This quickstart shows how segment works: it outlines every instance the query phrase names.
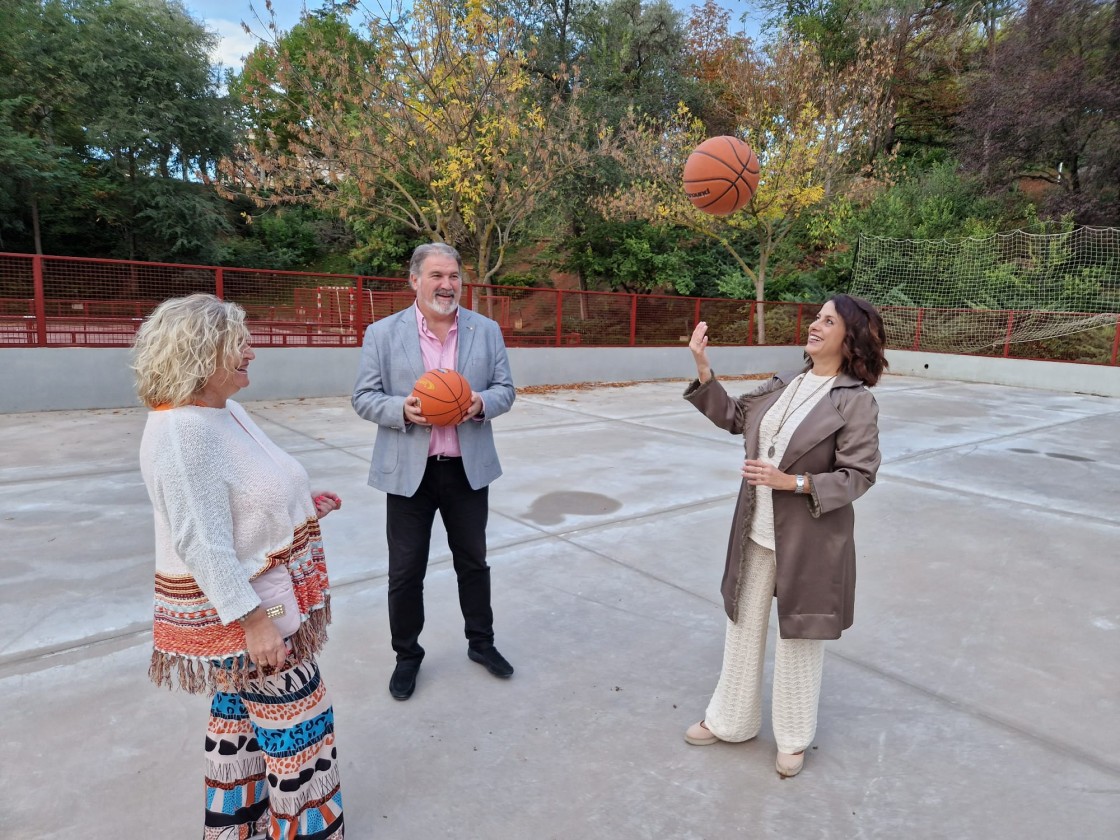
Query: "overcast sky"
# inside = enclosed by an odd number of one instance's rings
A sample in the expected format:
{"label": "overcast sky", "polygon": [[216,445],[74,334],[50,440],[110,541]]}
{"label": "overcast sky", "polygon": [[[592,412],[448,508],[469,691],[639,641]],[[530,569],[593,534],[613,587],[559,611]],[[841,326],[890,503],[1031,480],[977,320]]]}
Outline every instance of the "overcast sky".
{"label": "overcast sky", "polygon": [[[184,0],[186,8],[197,18],[203,20],[209,29],[217,33],[223,40],[214,55],[216,61],[231,69],[239,69],[243,59],[253,48],[257,39],[243,31],[242,22],[247,24],[258,34],[265,34],[268,17],[263,0]],[[733,28],[738,29],[740,17],[748,14],[747,31],[756,31],[761,18],[757,8],[745,0],[718,0],[731,12]],[[273,5],[278,26],[286,30],[297,22],[304,3],[299,0],[274,0]],[[671,0],[674,6],[686,12],[693,4],[693,0]],[[375,10],[379,8],[377,0],[367,0],[366,7]],[[319,8],[321,4],[312,0],[310,8]],[[704,0],[697,0],[698,5]]]}

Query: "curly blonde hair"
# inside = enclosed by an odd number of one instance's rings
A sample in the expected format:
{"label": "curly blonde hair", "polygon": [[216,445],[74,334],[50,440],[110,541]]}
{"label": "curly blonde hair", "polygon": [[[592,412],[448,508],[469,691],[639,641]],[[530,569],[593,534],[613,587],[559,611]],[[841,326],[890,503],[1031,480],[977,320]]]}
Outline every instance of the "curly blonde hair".
{"label": "curly blonde hair", "polygon": [[189,403],[219,368],[234,371],[240,363],[241,354],[249,339],[244,310],[236,304],[224,301],[209,293],[165,300],[145,320],[138,331],[132,349],[137,394],[142,402],[150,408],[165,405],[176,407]]}

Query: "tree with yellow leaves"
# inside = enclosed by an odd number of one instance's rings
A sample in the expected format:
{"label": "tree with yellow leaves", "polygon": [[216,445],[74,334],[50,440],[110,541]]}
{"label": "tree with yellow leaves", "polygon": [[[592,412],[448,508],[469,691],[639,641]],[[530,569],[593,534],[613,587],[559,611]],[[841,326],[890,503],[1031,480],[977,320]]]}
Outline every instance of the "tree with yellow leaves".
{"label": "tree with yellow leaves", "polygon": [[346,218],[390,219],[426,239],[454,244],[475,257],[478,282],[489,282],[501,266],[508,245],[558,180],[586,164],[611,135],[590,127],[574,99],[537,86],[526,69],[521,35],[514,20],[493,15],[480,0],[415,0],[408,15],[366,19],[359,50],[350,37],[310,39],[296,62],[286,55],[282,38],[269,46],[275,56],[275,76],[247,86],[249,98],[267,103],[281,89],[301,92],[287,99],[298,111],[297,118],[268,130],[284,143],[256,136],[226,168],[230,181],[262,203],[305,202],[336,209]]}
{"label": "tree with yellow leaves", "polygon": [[[704,214],[687,200],[682,187],[682,170],[689,153],[707,137],[703,123],[682,106],[668,124],[635,117],[620,127],[619,143],[626,153],[617,158],[634,180],[600,203],[604,213],[640,218],[655,224],[680,226],[717,241],[741,269],[758,302],[764,301],[769,261],[802,213],[820,204],[842,158],[843,138],[851,113],[835,106],[837,95],[832,88],[831,108],[820,99],[825,74],[814,46],[787,38],[772,43],[763,52],[755,52],[749,42],[740,41],[735,51],[725,52],[720,58],[721,100],[732,112],[729,120],[738,136],[750,144],[760,159],[761,175],[757,192],[744,209],[725,217]],[[732,296],[747,296],[749,285],[724,282],[721,290]],[[758,252],[753,264],[747,262],[742,242],[751,235]],[[765,314],[759,306],[757,322],[759,344],[766,342]],[[854,75],[847,88],[854,97]]]}

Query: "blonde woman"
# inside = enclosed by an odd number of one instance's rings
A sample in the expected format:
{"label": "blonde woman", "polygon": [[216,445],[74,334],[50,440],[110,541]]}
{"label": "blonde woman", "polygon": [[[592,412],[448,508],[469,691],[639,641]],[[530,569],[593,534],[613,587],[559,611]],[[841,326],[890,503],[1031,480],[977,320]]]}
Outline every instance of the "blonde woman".
{"label": "blonde woman", "polygon": [[242,308],[209,295],[198,294],[163,302],[141,326],[133,347],[138,396],[150,410],[140,449],[141,471],[154,509],[156,553],[153,649],[149,676],[158,685],[213,695],[206,747],[205,838],[344,838],[344,829],[332,707],[315,660],[330,620],[330,592],[318,520],[342,504],[332,492],[312,492],[305,469],[270,440],[232,397],[249,383],[249,367],[254,358]]}

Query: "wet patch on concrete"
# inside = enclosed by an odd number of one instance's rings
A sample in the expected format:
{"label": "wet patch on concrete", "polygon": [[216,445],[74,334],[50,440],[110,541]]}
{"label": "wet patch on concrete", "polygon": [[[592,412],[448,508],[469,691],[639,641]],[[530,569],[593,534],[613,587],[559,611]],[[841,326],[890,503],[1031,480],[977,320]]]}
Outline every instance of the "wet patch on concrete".
{"label": "wet patch on concrete", "polygon": [[559,491],[537,497],[526,514],[527,518],[538,524],[545,525],[560,524],[568,515],[591,516],[612,513],[622,508],[622,503],[615,499],[601,494],[577,491]]}

